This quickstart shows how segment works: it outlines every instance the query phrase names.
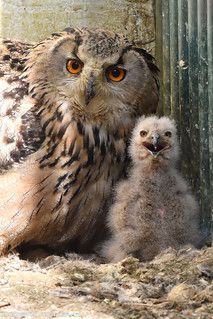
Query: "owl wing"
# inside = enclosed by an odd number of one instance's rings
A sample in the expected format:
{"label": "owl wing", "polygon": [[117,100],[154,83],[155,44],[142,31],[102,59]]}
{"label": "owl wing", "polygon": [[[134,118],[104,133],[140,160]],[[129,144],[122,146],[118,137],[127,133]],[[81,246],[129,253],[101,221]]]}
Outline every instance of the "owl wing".
{"label": "owl wing", "polygon": [[38,117],[33,107],[36,103],[35,100],[28,95],[28,84],[21,77],[26,59],[26,56],[32,46],[31,44],[24,43],[16,41],[2,40],[0,42],[0,172],[7,170],[15,164],[20,162],[30,154],[36,151],[40,146],[43,140],[43,133],[40,127]]}

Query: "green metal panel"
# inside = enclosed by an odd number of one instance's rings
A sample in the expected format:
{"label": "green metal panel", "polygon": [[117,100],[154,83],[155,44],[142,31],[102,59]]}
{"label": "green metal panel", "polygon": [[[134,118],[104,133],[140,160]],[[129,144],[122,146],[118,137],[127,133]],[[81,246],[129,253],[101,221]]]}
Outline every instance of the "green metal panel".
{"label": "green metal panel", "polygon": [[210,235],[212,222],[213,208],[213,0],[156,0],[156,51],[157,59],[161,72],[161,99],[158,113],[170,115],[177,120],[182,153],[181,164],[182,171],[191,184],[193,189],[196,194],[200,204],[201,218],[201,224],[204,234]]}

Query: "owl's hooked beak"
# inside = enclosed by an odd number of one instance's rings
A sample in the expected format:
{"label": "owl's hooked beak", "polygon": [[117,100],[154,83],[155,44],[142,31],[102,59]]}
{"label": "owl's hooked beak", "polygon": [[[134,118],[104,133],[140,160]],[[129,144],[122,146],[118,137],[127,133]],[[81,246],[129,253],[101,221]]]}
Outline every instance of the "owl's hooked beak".
{"label": "owl's hooked beak", "polygon": [[91,100],[95,95],[96,94],[95,89],[95,80],[94,76],[91,76],[88,81],[86,88],[85,95],[85,104],[88,105]]}

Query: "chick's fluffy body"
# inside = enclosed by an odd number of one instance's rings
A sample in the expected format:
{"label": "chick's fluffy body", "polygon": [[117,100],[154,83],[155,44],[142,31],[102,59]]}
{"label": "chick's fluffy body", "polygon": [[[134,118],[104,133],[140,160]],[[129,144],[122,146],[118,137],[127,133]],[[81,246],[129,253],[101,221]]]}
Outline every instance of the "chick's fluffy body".
{"label": "chick's fluffy body", "polygon": [[[178,158],[178,144],[174,122],[165,117],[159,118],[154,116],[140,119],[133,132],[130,148],[130,154],[133,160],[133,166],[130,171],[128,179],[119,183],[116,192],[115,202],[110,211],[108,222],[109,227],[112,233],[112,238],[104,244],[103,253],[108,260],[113,261],[118,261],[126,257],[131,254],[143,260],[151,260],[165,248],[172,247],[177,249],[186,244],[190,244],[197,245],[199,240],[199,225],[198,206],[188,187],[186,182],[175,167],[176,162]],[[159,145],[166,145],[165,149],[156,157],[144,146],[151,141],[153,133],[157,133],[160,137]],[[139,133],[144,131],[148,132],[146,137],[142,137]],[[166,132],[171,132],[171,138],[165,135]]]}

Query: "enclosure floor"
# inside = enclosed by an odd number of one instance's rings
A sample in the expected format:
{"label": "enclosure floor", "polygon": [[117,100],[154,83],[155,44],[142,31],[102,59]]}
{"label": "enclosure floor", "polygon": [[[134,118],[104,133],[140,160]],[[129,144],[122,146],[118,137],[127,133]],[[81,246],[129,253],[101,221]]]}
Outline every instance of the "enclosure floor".
{"label": "enclosure floor", "polygon": [[136,318],[152,319],[157,318],[191,318],[208,319],[212,318],[213,308],[213,248],[207,248],[200,251],[187,247],[179,252],[169,249],[155,258],[152,262],[140,263],[136,258],[128,258],[117,264],[101,264],[95,256],[80,256],[76,254],[69,254],[65,257],[49,256],[37,262],[31,262],[20,259],[17,254],[12,254],[7,257],[0,257],[0,318],[83,318],[87,319]]}

